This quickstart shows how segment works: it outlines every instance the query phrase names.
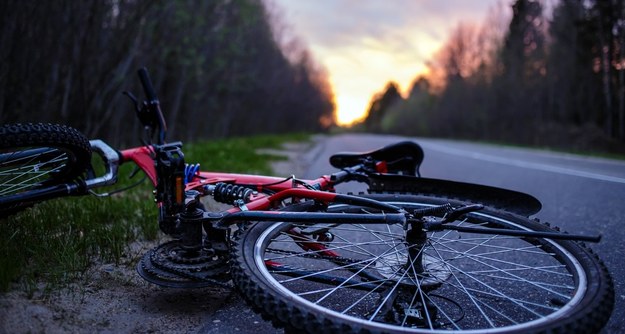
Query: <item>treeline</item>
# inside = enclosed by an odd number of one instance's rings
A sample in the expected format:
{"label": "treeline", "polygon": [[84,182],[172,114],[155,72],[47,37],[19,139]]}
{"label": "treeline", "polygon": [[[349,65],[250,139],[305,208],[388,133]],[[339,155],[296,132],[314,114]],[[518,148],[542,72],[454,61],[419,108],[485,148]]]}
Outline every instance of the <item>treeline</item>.
{"label": "treeline", "polygon": [[[495,8],[481,26],[460,24],[430,63],[429,74],[416,79],[407,99],[402,99],[392,85],[373,99],[369,118],[365,123],[369,129],[413,135],[454,137],[586,149],[625,152],[625,130],[625,8],[621,0],[567,0],[556,3],[548,18],[543,1],[519,0],[513,2],[511,19],[502,22],[503,8]],[[386,97],[386,109],[373,108],[389,91],[395,98]]]}
{"label": "treeline", "polygon": [[149,68],[169,126],[169,138],[183,140],[290,131],[320,131],[333,123],[333,97],[324,71],[315,64],[302,46],[272,27],[273,18],[261,0],[217,0],[205,1],[183,0],[121,0],[53,1],[7,0],[0,3],[0,123],[23,121],[47,121],[67,124],[76,127],[92,138],[98,137],[117,144],[136,143],[139,133],[131,102],[121,94],[125,89],[143,96],[136,74],[138,68],[145,66]]}

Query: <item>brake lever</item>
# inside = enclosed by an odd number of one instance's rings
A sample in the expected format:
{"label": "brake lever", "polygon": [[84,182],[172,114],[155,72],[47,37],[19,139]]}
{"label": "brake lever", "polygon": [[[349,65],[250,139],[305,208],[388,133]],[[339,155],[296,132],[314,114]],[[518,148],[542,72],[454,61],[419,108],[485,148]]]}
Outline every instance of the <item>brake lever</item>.
{"label": "brake lever", "polygon": [[123,94],[129,98],[133,103],[136,114],[144,128],[146,133],[146,137],[151,140],[154,134],[154,130],[155,126],[154,121],[150,117],[150,113],[149,109],[150,107],[147,101],[142,103],[140,103],[138,99],[132,93],[128,91],[124,91]]}
{"label": "brake lever", "polygon": [[[429,231],[441,230],[443,227],[443,225],[457,220],[465,214],[476,211],[483,210],[484,206],[480,204],[475,204],[471,205],[467,205],[449,210],[447,206],[440,207],[441,209],[448,210],[443,217],[439,219],[434,217],[423,217],[424,220],[423,225],[424,228]],[[424,219],[426,218],[431,218],[429,219]]]}
{"label": "brake lever", "polygon": [[133,102],[135,109],[135,110],[138,114],[140,111],[139,102],[137,98],[130,92],[128,91],[124,91],[122,94],[126,96]]}
{"label": "brake lever", "polygon": [[459,219],[464,214],[476,211],[483,210],[484,206],[480,204],[476,204],[472,205],[467,205],[453,209],[449,213],[445,215],[441,221],[441,224],[445,224]]}

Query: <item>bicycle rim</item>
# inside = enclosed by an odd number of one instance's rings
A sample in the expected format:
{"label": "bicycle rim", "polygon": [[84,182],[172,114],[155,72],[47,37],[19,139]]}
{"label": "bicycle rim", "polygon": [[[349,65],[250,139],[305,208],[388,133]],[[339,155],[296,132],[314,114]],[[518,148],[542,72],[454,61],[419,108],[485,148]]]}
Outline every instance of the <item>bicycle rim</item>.
{"label": "bicycle rim", "polygon": [[[492,235],[480,235],[447,231],[429,233],[427,243],[421,250],[423,271],[416,272],[407,255],[408,251],[402,226],[345,224],[330,226],[276,223],[254,234],[247,242],[253,242],[252,256],[254,269],[268,289],[293,301],[294,305],[312,314],[323,314],[326,319],[337,324],[381,332],[439,332],[454,331],[477,332],[527,332],[549,327],[581,310],[588,294],[589,280],[597,280],[596,274],[589,278],[588,255],[573,243]],[[521,217],[506,215],[494,211],[468,215],[468,219],[455,224],[531,230],[542,225]],[[410,208],[430,206],[435,204],[395,201],[394,205]],[[364,211],[360,208],[341,205],[331,207],[330,211]],[[329,242],[328,232],[332,233],[333,240]]]}

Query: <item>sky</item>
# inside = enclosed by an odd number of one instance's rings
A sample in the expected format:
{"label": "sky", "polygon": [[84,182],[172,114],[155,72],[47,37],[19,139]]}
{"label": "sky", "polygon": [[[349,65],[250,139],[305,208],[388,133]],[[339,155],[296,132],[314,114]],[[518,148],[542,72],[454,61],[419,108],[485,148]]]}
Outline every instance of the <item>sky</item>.
{"label": "sky", "polygon": [[327,70],[337,104],[337,122],[342,126],[365,116],[372,97],[375,93],[381,92],[389,81],[397,82],[402,94],[406,94],[415,78],[426,71],[426,63],[444,43],[451,32],[460,22],[481,24],[484,20],[490,8],[500,5],[508,6],[511,0],[269,0],[278,16],[282,18],[286,27],[306,45],[316,61]]}

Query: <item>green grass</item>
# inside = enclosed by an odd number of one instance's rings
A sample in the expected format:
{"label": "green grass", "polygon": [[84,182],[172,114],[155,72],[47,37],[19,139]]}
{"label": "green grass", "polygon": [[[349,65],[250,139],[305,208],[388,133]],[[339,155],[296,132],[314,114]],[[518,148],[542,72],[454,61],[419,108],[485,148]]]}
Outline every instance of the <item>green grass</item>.
{"label": "green grass", "polygon": [[[153,240],[159,235],[156,206],[153,201],[151,184],[146,180],[143,184],[120,194],[105,198],[90,196],[57,199],[38,204],[18,214],[0,221],[0,292],[16,288],[31,292],[42,282],[49,290],[81,278],[90,266],[97,262],[120,264],[129,255],[128,244],[135,240]],[[262,148],[279,148],[283,142],[308,140],[308,135],[295,135],[264,136],[200,142],[183,146],[186,161],[190,163],[201,163],[202,170],[244,173],[271,174],[270,162],[283,157],[265,154],[257,154],[256,150]],[[126,179],[135,166],[130,164],[121,166],[119,184],[101,190],[109,191],[129,185],[141,177],[141,172],[131,180]]]}
{"label": "green grass", "polygon": [[202,170],[206,170],[222,172],[262,174],[269,174],[272,172],[269,164],[269,160],[277,160],[284,159],[284,157],[267,154],[259,154],[255,152],[259,149],[264,148],[276,149],[286,142],[296,142],[308,140],[309,136],[305,134],[291,134],[289,135],[270,135],[228,139],[222,140],[198,142],[193,145],[182,147],[185,154],[185,161],[189,163],[200,163]]}

